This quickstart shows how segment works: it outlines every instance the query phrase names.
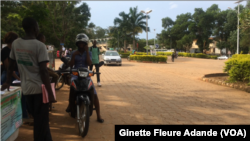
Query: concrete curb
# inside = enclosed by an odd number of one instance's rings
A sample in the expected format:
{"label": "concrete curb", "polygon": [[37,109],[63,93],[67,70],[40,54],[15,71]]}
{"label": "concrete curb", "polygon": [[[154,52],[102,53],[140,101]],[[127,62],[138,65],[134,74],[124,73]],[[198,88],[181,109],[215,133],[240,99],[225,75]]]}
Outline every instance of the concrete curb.
{"label": "concrete curb", "polygon": [[202,77],[202,81],[207,82],[213,83],[219,85],[226,86],[232,88],[234,88],[240,90],[245,91],[249,93],[250,93],[250,86],[247,86],[235,84],[229,83],[225,81],[218,80],[209,78],[207,77]]}

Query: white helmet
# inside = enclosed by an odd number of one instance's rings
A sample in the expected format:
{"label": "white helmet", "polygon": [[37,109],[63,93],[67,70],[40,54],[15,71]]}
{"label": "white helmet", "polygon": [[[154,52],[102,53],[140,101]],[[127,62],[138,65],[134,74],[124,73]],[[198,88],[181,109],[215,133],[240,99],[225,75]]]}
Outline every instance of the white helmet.
{"label": "white helmet", "polygon": [[84,43],[88,44],[89,40],[88,36],[86,34],[82,33],[81,33],[77,35],[75,40],[76,44],[77,47],[77,43],[80,42],[86,42]]}

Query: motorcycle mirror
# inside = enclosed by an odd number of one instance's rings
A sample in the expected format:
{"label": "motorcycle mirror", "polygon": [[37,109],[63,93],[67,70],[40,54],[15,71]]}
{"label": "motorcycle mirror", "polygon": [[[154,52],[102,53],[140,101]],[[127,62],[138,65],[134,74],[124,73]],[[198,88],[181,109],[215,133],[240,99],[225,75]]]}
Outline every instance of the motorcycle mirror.
{"label": "motorcycle mirror", "polygon": [[102,61],[99,63],[99,67],[102,67],[100,66],[104,65],[104,61]]}

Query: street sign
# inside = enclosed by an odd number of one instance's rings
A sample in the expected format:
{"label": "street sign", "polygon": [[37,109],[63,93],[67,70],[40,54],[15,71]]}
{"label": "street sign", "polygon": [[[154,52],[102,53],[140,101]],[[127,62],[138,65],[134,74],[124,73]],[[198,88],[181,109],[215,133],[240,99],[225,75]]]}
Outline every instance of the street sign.
{"label": "street sign", "polygon": [[157,47],[155,48],[159,48],[159,45],[158,44],[154,45]]}

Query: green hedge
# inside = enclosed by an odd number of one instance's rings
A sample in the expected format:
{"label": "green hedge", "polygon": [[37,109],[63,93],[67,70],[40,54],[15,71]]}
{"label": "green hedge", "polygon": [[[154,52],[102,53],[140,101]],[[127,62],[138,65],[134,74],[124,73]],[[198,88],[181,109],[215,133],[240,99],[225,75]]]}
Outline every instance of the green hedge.
{"label": "green hedge", "polygon": [[157,55],[162,55],[171,56],[172,54],[172,52],[157,52]]}
{"label": "green hedge", "polygon": [[178,56],[191,57],[202,58],[213,59],[217,59],[217,56],[213,55],[208,55],[200,53],[190,53],[180,52],[179,51]]}
{"label": "green hedge", "polygon": [[217,59],[219,57],[217,56],[211,56],[213,55],[209,56],[211,59]]}
{"label": "green hedge", "polygon": [[130,60],[145,61],[160,62],[166,62],[167,60],[167,56],[159,56],[145,55],[130,55]]}
{"label": "green hedge", "polygon": [[147,53],[143,52],[136,52],[136,55],[147,55]]}
{"label": "green hedge", "polygon": [[246,82],[247,81],[249,85],[250,83],[250,55],[244,54],[242,54],[237,55],[233,55],[229,60],[225,62],[225,66],[223,70],[225,72],[229,74],[229,78],[231,82],[240,81]]}
{"label": "green hedge", "polygon": [[[170,56],[172,55],[172,52],[157,52],[157,56],[163,55]],[[145,52],[136,52],[136,55],[147,55],[147,53]],[[150,56],[150,51],[149,54]]]}
{"label": "green hedge", "polygon": [[121,58],[126,58],[131,54],[129,53],[119,53],[122,55]]}
{"label": "green hedge", "polygon": [[207,55],[202,53],[197,53],[196,52],[195,57],[200,58],[207,58]]}

